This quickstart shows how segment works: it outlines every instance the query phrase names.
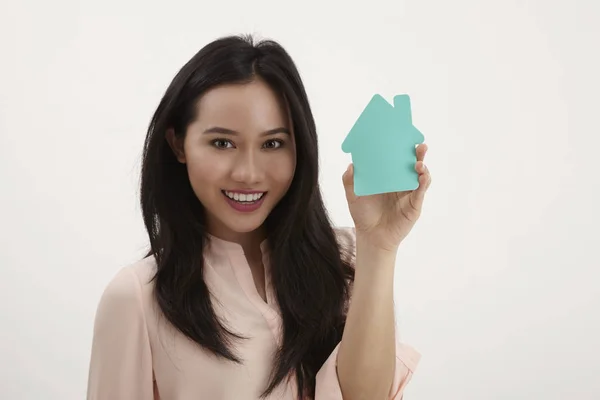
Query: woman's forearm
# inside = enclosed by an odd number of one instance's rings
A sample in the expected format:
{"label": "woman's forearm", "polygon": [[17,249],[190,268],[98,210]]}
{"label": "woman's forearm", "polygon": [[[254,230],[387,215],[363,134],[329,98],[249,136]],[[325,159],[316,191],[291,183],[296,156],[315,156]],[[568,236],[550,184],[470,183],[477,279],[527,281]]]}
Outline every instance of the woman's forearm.
{"label": "woman's forearm", "polygon": [[395,369],[395,346],[394,283],[394,275],[396,252],[381,250],[357,237],[355,277],[352,298],[338,355],[338,377],[344,400],[382,400],[387,399],[393,381]]}

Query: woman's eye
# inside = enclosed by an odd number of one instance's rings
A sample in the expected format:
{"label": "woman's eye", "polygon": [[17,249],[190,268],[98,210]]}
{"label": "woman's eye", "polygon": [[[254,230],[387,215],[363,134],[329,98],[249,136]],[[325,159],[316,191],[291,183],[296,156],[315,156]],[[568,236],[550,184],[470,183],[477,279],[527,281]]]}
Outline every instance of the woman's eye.
{"label": "woman's eye", "polygon": [[212,143],[214,146],[221,149],[228,148],[228,145],[232,144],[229,141],[225,139],[217,139],[212,142]]}
{"label": "woman's eye", "polygon": [[270,140],[265,143],[265,148],[270,149],[274,149],[282,146],[284,144],[279,140]]}

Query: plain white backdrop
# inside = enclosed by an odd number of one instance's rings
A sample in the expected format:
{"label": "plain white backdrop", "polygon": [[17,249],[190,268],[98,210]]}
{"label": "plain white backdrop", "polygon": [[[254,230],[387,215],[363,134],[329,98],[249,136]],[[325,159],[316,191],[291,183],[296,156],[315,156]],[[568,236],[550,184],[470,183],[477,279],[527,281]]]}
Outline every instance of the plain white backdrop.
{"label": "plain white backdrop", "polygon": [[411,94],[414,123],[424,134],[430,149],[426,160],[434,178],[421,220],[399,251],[396,280],[398,325],[404,340],[422,352],[423,359],[406,392],[406,399],[434,400],[529,399],[600,400],[600,163],[597,158],[600,147],[600,5],[593,1],[460,0],[382,1],[239,1],[44,1],[0,0],[0,399],[84,399],[94,314],[104,286],[119,269],[143,256],[147,241],[138,206],[139,159],[148,122],[162,94],[179,68],[206,43],[225,34],[250,33],[280,41],[297,62],[311,101],[320,136],[322,189],[332,218],[337,225],[351,225],[340,177],[351,159],[339,148],[346,134],[372,95],[379,92],[390,101],[395,94]]}

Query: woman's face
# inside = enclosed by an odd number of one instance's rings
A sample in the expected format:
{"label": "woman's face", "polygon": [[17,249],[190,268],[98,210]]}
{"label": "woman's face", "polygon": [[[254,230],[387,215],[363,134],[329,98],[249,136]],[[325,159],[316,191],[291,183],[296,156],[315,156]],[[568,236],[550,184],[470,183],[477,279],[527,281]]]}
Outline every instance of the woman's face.
{"label": "woman's face", "polygon": [[262,79],[251,83],[219,86],[205,93],[197,104],[197,119],[190,124],[182,143],[169,132],[167,137],[179,161],[186,164],[191,185],[196,195],[207,211],[209,233],[227,240],[237,240],[240,234],[252,232],[260,228],[271,211],[286,193],[293,179],[296,163],[296,155],[294,135],[286,105]]}

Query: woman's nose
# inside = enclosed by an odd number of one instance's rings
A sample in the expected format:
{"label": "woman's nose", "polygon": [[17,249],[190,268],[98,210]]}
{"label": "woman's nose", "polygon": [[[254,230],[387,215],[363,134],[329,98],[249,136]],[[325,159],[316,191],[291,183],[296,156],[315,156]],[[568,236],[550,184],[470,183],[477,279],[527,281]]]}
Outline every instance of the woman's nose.
{"label": "woman's nose", "polygon": [[235,159],[231,178],[240,183],[249,184],[254,184],[260,182],[263,177],[263,169],[260,163],[259,157],[254,153],[248,152],[249,153],[242,154]]}

